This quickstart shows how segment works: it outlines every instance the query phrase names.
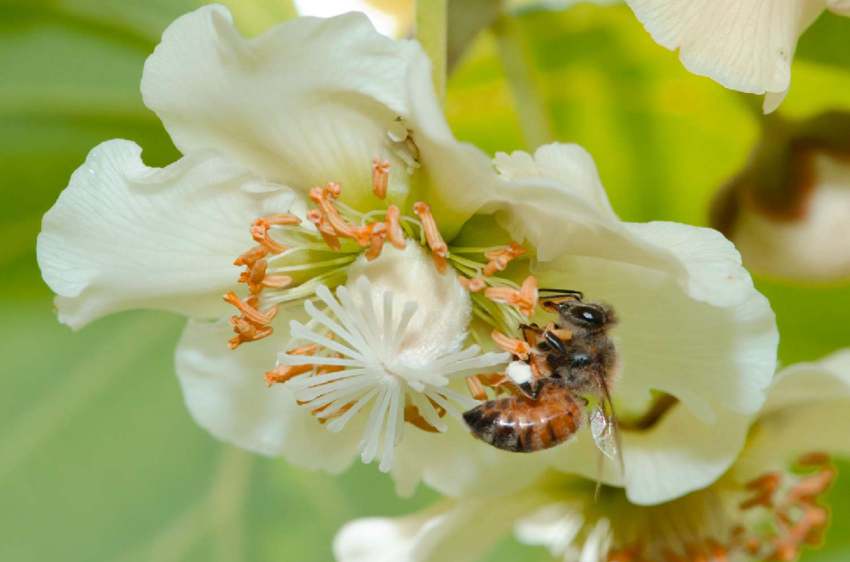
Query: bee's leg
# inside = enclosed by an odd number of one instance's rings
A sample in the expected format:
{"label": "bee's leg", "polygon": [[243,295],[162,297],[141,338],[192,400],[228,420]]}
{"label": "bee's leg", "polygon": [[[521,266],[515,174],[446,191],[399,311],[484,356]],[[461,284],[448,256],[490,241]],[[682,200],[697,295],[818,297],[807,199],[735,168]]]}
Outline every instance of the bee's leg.
{"label": "bee's leg", "polygon": [[539,342],[543,331],[537,324],[521,324],[520,329],[525,340],[528,343],[532,346],[536,346]]}
{"label": "bee's leg", "polygon": [[541,385],[536,381],[528,381],[528,382],[517,384],[516,387],[520,392],[524,396],[532,400],[536,400],[538,396],[540,389]]}
{"label": "bee's leg", "polygon": [[469,391],[473,398],[477,400],[484,401],[488,399],[488,396],[484,387],[481,381],[475,374],[466,378],[466,383]]}

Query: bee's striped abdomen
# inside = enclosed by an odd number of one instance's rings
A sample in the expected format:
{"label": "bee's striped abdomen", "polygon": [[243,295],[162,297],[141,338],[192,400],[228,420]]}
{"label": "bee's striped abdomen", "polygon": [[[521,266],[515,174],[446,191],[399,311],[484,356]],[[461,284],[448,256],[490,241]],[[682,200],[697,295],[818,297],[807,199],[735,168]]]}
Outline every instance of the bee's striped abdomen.
{"label": "bee's striped abdomen", "polygon": [[564,442],[578,430],[581,419],[581,407],[575,397],[560,384],[550,383],[541,388],[537,401],[515,396],[487,401],[464,413],[463,417],[473,434],[480,439],[500,449],[515,452],[531,452],[550,448]]}

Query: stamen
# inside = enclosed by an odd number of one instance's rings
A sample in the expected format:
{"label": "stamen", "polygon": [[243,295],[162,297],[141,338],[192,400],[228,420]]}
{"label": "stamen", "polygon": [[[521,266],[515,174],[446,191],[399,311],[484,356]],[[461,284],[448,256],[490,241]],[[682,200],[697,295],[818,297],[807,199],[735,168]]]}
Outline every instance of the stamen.
{"label": "stamen", "polygon": [[356,238],[357,230],[355,226],[343,218],[332,202],[340,196],[341,188],[338,183],[331,182],[322,187],[314,187],[309,192],[309,198],[318,205],[322,217],[330,226],[334,230],[336,235],[352,238]]}
{"label": "stamen", "polygon": [[531,349],[528,343],[523,340],[512,338],[494,330],[491,334],[491,337],[498,346],[505,351],[518,357],[522,360],[527,360],[529,356]]}
{"label": "stamen", "polygon": [[[266,372],[265,378],[269,386],[278,383],[284,383],[296,376],[307,372],[313,369],[315,365],[309,364],[295,366],[283,365],[279,365],[271,371]],[[319,346],[315,344],[309,344],[288,351],[287,354],[292,355],[302,355],[311,356],[316,354],[319,350]]]}
{"label": "stamen", "polygon": [[386,215],[386,238],[393,246],[402,251],[406,246],[405,236],[400,221],[400,209],[395,205],[391,205],[387,208]]}
{"label": "stamen", "polygon": [[272,370],[265,373],[265,378],[269,386],[280,383],[285,383],[294,377],[308,372],[313,369],[313,365],[286,366],[281,365]]}
{"label": "stamen", "polygon": [[526,317],[530,317],[533,313],[537,305],[538,297],[537,281],[535,277],[529,276],[524,280],[520,289],[518,290],[508,287],[490,287],[485,290],[485,296],[493,301],[511,305]]}
{"label": "stamen", "polygon": [[371,261],[379,257],[382,251],[385,240],[387,236],[387,226],[383,223],[372,223],[366,227],[369,233],[369,247],[364,253],[367,260]]}
{"label": "stamen", "polygon": [[388,179],[390,164],[389,162],[375,157],[372,164],[372,177],[373,191],[376,197],[380,199],[385,199],[388,186]]}
{"label": "stamen", "polygon": [[312,209],[307,213],[307,217],[316,227],[328,247],[335,251],[339,251],[341,249],[341,245],[336,235],[336,232],[320,211],[316,209]]}
{"label": "stamen", "polygon": [[278,226],[296,226],[301,224],[301,219],[295,215],[288,213],[277,213],[279,214],[270,215],[263,218],[269,225]]}
{"label": "stamen", "polygon": [[748,510],[758,506],[772,508],[774,503],[774,495],[779,488],[781,481],[781,475],[778,473],[768,473],[747,483],[745,488],[754,492],[752,497],[740,503],[739,508],[743,510]]}
{"label": "stamen", "polygon": [[439,433],[438,429],[430,424],[428,422],[421,414],[418,408],[412,404],[406,404],[404,410],[404,421],[405,421],[422,430],[431,433]]}
{"label": "stamen", "polygon": [[285,275],[267,275],[262,281],[263,287],[268,288],[281,289],[289,286],[293,282],[293,278],[289,276]]}
{"label": "stamen", "polygon": [[440,233],[435,220],[433,216],[429,205],[421,201],[415,203],[413,207],[414,212],[420,219],[427,243],[431,250],[433,259],[437,270],[441,273],[445,272],[447,267],[448,246],[443,239]]}
{"label": "stamen", "polygon": [[473,398],[483,401],[487,400],[488,396],[482,383],[477,376],[473,375],[466,378],[466,383],[469,391]]}
{"label": "stamen", "polygon": [[478,292],[482,290],[486,287],[486,283],[483,279],[479,277],[473,278],[469,278],[459,275],[458,278],[459,283],[467,290],[472,293]]}
{"label": "stamen", "polygon": [[270,326],[259,326],[251,322],[244,318],[237,316],[231,316],[230,321],[236,335],[228,341],[230,349],[235,349],[244,342],[256,341],[272,334],[273,330]]}
{"label": "stamen", "polygon": [[271,323],[277,313],[277,308],[272,307],[267,312],[261,312],[255,308],[255,303],[251,303],[257,299],[250,298],[243,302],[235,293],[231,291],[224,296],[224,300],[234,306],[242,312],[245,319],[259,325],[266,325]]}
{"label": "stamen", "polygon": [[490,276],[494,274],[498,271],[502,271],[506,269],[510,261],[526,253],[526,249],[515,242],[511,242],[508,246],[495,250],[485,252],[485,257],[489,260],[482,271],[485,276]]}
{"label": "stamen", "polygon": [[266,247],[270,253],[278,254],[284,251],[287,248],[277,242],[270,237],[269,232],[271,225],[265,218],[259,218],[254,221],[251,230],[252,238],[261,245]]}
{"label": "stamen", "polygon": [[260,245],[252,248],[242,254],[232,263],[237,266],[244,266],[252,267],[255,262],[267,256],[270,250],[266,246]]}
{"label": "stamen", "polygon": [[817,453],[803,456],[799,462],[800,466],[812,469],[812,473],[803,477],[784,476],[793,481],[788,485],[782,483],[782,474],[770,473],[747,483],[747,489],[754,492],[754,497],[741,503],[741,510],[748,510],[757,506],[767,509],[773,516],[775,532],[772,536],[760,534],[742,539],[743,531],[737,531],[736,538],[748,553],[761,559],[789,562],[797,559],[804,545],[818,545],[829,520],[827,509],[818,504],[818,499],[830,486],[836,475],[836,471],[825,454]]}

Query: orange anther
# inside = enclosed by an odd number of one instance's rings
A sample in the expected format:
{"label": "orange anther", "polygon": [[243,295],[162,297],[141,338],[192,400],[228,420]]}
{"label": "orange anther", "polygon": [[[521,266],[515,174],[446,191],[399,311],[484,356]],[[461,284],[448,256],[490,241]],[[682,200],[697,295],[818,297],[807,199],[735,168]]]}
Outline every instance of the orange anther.
{"label": "orange anther", "polygon": [[301,218],[289,213],[280,213],[263,217],[263,220],[270,225],[283,226],[299,225],[301,222]]}
{"label": "orange anther", "polygon": [[811,502],[828,489],[835,476],[835,470],[828,467],[816,473],[801,479],[791,490],[788,496],[788,500],[795,503],[800,501],[807,502]]}
{"label": "orange anther", "polygon": [[273,307],[267,311],[261,312],[254,307],[249,301],[244,302],[232,291],[224,295],[224,300],[234,306],[242,312],[244,318],[255,324],[262,326],[270,324],[277,313],[277,309]]}
{"label": "orange anther", "polygon": [[278,366],[273,370],[265,373],[265,378],[268,385],[271,386],[277,383],[284,383],[298,375],[311,371],[314,366],[312,365],[299,365],[297,366]]}
{"label": "orange anther", "polygon": [[274,330],[269,326],[259,326],[242,317],[236,316],[230,317],[230,323],[233,327],[236,335],[229,340],[229,347],[234,350],[243,343],[261,339],[271,334]]}
{"label": "orange anther", "polygon": [[533,276],[529,276],[524,281],[520,289],[516,290],[508,287],[490,287],[485,290],[485,295],[490,299],[496,302],[508,304],[514,307],[524,315],[528,317],[532,315],[537,304],[538,297],[537,282]]}
{"label": "orange anther", "polygon": [[800,457],[797,462],[800,466],[807,467],[820,467],[828,465],[831,463],[831,458],[827,453],[819,452],[811,452],[813,453],[808,453]]}
{"label": "orange anther", "polygon": [[286,247],[272,239],[269,234],[270,224],[264,219],[260,218],[255,220],[252,226],[251,231],[252,236],[256,242],[265,247],[272,253],[277,254],[283,252],[286,248]]}
{"label": "orange anther", "polygon": [[496,250],[492,250],[485,253],[485,257],[489,260],[483,270],[484,276],[490,276],[499,271],[503,271],[512,260],[526,253],[526,249],[515,242],[511,242],[508,246]]}
{"label": "orange anther", "polygon": [[474,293],[480,291],[486,287],[486,282],[481,278],[469,278],[459,275],[458,280],[461,285],[470,292]]}
{"label": "orange anther", "polygon": [[472,397],[478,400],[482,401],[487,400],[488,396],[482,383],[477,377],[473,375],[466,378],[467,387]]}
{"label": "orange anther", "polygon": [[407,422],[424,431],[432,433],[438,433],[437,429],[427,422],[421,414],[416,406],[411,404],[406,404],[404,411],[404,420]]}
{"label": "orange anther", "polygon": [[245,271],[241,272],[238,281],[247,284],[252,295],[258,294],[262,291],[266,277],[266,272],[268,264],[265,259],[260,259],[255,262]]}
{"label": "orange anther", "polygon": [[386,239],[395,247],[400,250],[404,249],[406,245],[404,233],[400,223],[400,209],[395,205],[391,205],[387,208],[386,215]]}
{"label": "orange anther", "polygon": [[368,249],[363,253],[368,261],[376,259],[381,253],[387,234],[386,224],[382,223],[374,223],[370,225],[369,245]]}
{"label": "orange anther", "polygon": [[289,276],[285,275],[269,275],[264,278],[261,283],[263,287],[269,288],[280,289],[284,288],[288,286],[293,282],[293,278]]}
{"label": "orange anther", "polygon": [[307,212],[307,219],[314,223],[326,244],[334,251],[340,251],[341,245],[335,231],[327,222],[319,210],[314,209]]}
{"label": "orange anther", "polygon": [[389,162],[375,157],[372,164],[372,176],[373,192],[379,199],[385,199],[388,187],[388,180],[390,164]]}
{"label": "orange anther", "polygon": [[443,239],[440,233],[435,220],[431,212],[430,206],[425,203],[420,201],[415,203],[413,206],[414,213],[419,217],[428,245],[431,250],[432,254],[437,270],[441,273],[445,272],[447,267],[448,246]]}
{"label": "orange anther", "polygon": [[333,200],[340,196],[341,190],[340,185],[332,182],[322,187],[315,187],[310,189],[309,196],[319,207],[323,221],[327,223],[332,228],[335,235],[354,238],[356,228],[341,216],[339,212],[333,204]]}
{"label": "orange anther", "polygon": [[770,509],[774,503],[774,496],[781,483],[781,475],[777,473],[768,473],[747,483],[746,488],[753,491],[754,495],[750,498],[740,503],[739,508],[743,510],[747,510],[757,506],[762,506]]}
{"label": "orange anther", "polygon": [[258,260],[263,258],[269,254],[269,250],[266,246],[260,245],[252,248],[240,255],[233,263],[234,265],[239,266],[244,265],[250,267]]}
{"label": "orange anther", "polygon": [[523,360],[527,360],[531,349],[528,343],[522,340],[511,338],[495,330],[491,333],[491,337],[498,346],[504,350],[518,357]]}

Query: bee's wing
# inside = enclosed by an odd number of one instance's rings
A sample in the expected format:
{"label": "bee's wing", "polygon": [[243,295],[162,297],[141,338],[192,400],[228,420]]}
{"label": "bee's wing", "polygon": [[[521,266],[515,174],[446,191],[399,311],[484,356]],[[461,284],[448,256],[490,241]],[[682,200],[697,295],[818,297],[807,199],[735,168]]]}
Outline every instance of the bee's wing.
{"label": "bee's wing", "polygon": [[606,457],[616,462],[621,476],[624,476],[624,466],[621,442],[616,415],[614,409],[607,386],[604,381],[600,381],[602,395],[598,403],[589,413],[589,424],[592,436],[597,447]]}

